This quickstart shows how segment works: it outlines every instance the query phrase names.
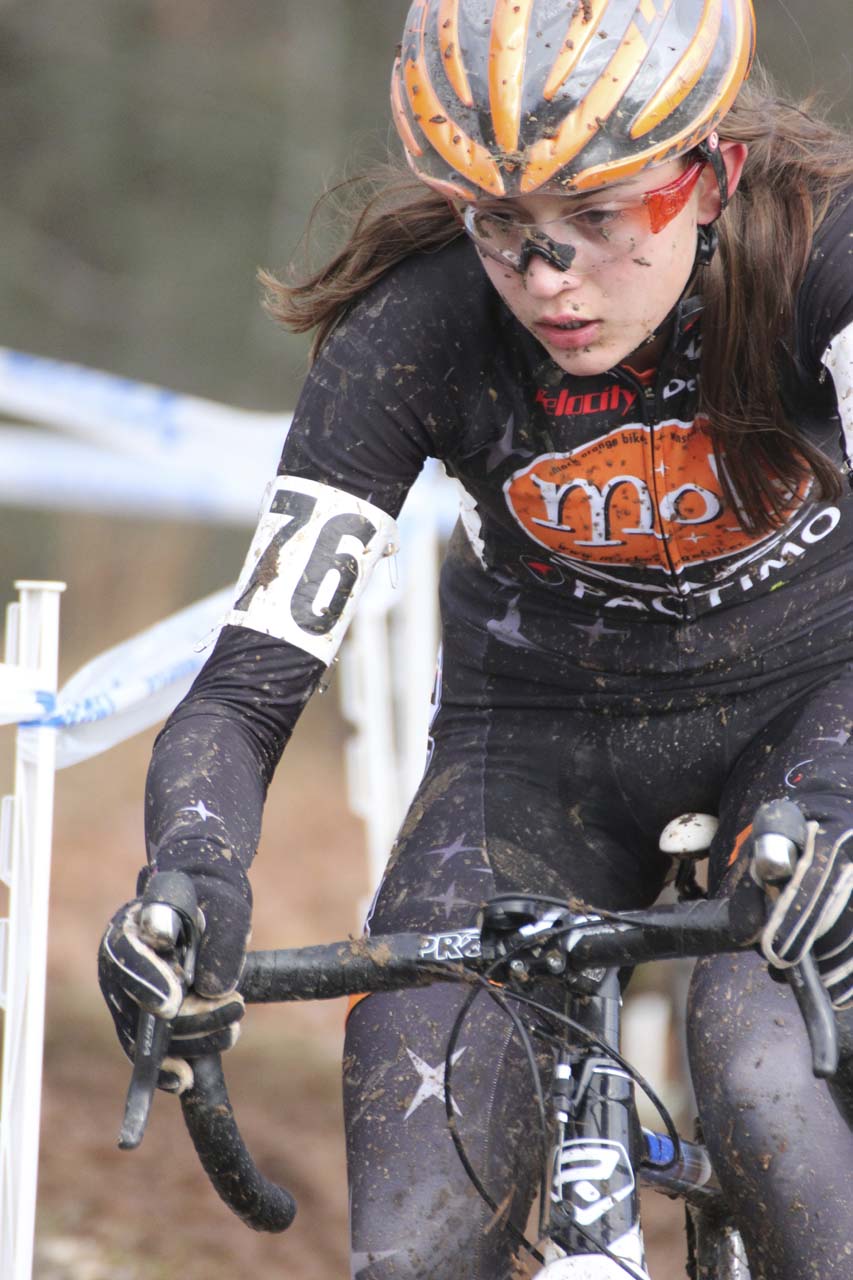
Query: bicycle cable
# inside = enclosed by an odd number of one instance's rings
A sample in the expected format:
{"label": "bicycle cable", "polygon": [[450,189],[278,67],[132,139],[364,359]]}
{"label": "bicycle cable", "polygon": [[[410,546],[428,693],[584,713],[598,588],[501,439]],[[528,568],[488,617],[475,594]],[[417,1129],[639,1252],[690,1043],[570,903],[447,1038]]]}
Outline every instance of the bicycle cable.
{"label": "bicycle cable", "polygon": [[[642,1074],[614,1048],[598,1038],[584,1026],[516,991],[507,990],[507,994],[572,1028],[590,1044],[598,1047],[617,1062],[654,1107],[673,1145],[673,1155],[668,1161],[655,1165],[662,1171],[671,1168],[681,1160],[683,1154],[681,1140],[671,1116],[662,1100]],[[570,924],[553,926],[532,936],[538,946],[544,945],[579,930],[594,929],[600,920],[609,918],[617,924],[620,917],[605,911],[597,911],[594,918],[574,921]],[[531,937],[520,941],[486,971],[486,977],[494,970],[508,963],[513,957],[530,949]],[[547,905],[566,907],[566,902],[546,895],[532,895],[534,901]],[[489,902],[517,899],[518,895],[502,894],[492,898]]]}
{"label": "bicycle cable", "polygon": [[[460,973],[453,976],[473,984],[454,1020],[448,1040],[444,1068],[444,1099],[448,1130],[466,1174],[477,1192],[497,1220],[504,1216],[504,1228],[516,1244],[541,1264],[545,1263],[544,1255],[510,1219],[506,1205],[499,1205],[487,1190],[468,1156],[456,1122],[452,1088],[453,1058],[463,1025],[478,995],[484,991],[510,1019],[524,1049],[535,1093],[543,1148],[547,1145],[548,1122],[540,1072],[536,1061],[530,1032],[509,1002],[520,1003],[552,1023],[556,1022],[576,1033],[587,1045],[595,1047],[618,1064],[654,1107],[672,1143],[673,1155],[669,1161],[655,1166],[662,1170],[673,1167],[682,1157],[681,1139],[667,1108],[647,1080],[618,1051],[576,1020],[520,992],[496,984],[491,975],[503,967],[515,956],[530,949],[533,939],[525,938],[496,960],[482,974]],[[593,911],[579,903],[595,917],[545,929],[535,935],[535,945],[545,945],[578,929],[593,928],[602,920],[619,921],[611,912]],[[645,1276],[624,1259],[619,1258],[575,1222],[579,1235],[597,1252],[615,1263],[633,1280],[646,1280]],[[544,1162],[539,1188],[539,1237],[545,1236],[545,1209],[550,1193]],[[541,905],[564,910],[572,908],[569,902],[546,895],[533,895],[533,900]],[[565,1041],[539,1027],[533,1034],[550,1043],[562,1045]],[[519,895],[508,893],[494,896],[490,903],[517,899]]]}
{"label": "bicycle cable", "polygon": [[524,1004],[549,1018],[562,1023],[578,1034],[587,1044],[599,1048],[606,1056],[611,1058],[621,1067],[654,1107],[673,1145],[673,1155],[668,1161],[655,1165],[656,1169],[665,1170],[671,1168],[682,1159],[681,1140],[668,1109],[649,1082],[620,1052],[592,1032],[581,1023],[519,992],[507,992],[516,1001]]}
{"label": "bicycle cable", "polygon": [[[547,1122],[540,1074],[533,1051],[531,1037],[523,1023],[507,1001],[514,1000],[548,1017],[554,1017],[579,1034],[588,1043],[601,1049],[616,1060],[636,1083],[646,1092],[669,1128],[673,1123],[663,1105],[643,1079],[617,1052],[575,1020],[517,992],[496,990],[485,977],[478,977],[478,985],[467,996],[456,1017],[450,1034],[445,1061],[444,1097],[448,1128],[465,1172],[479,1194],[496,1218],[505,1214],[505,1207],[500,1206],[486,1189],[469,1158],[456,1122],[452,1092],[452,1059],[464,1021],[478,995],[483,991],[501,1008],[512,1021],[525,1049],[536,1094],[544,1145],[547,1140]],[[593,1251],[606,1257],[617,1265],[633,1280],[648,1280],[646,1273],[636,1270],[629,1261],[616,1255],[605,1245],[598,1241],[577,1222],[573,1222],[573,1227]],[[509,1218],[505,1217],[504,1226],[514,1241],[539,1263],[545,1263],[544,1255]],[[550,1193],[543,1167],[540,1192],[539,1238],[545,1237],[544,1208]],[[672,1133],[676,1142],[679,1136],[672,1126]]]}
{"label": "bicycle cable", "polygon": [[[544,1096],[530,1035],[515,1011],[508,1006],[503,993],[496,990],[485,976],[477,975],[477,985],[466,997],[455,1019],[450,1033],[445,1057],[444,1086],[445,1108],[450,1135],[467,1176],[478,1193],[497,1219],[505,1214],[505,1209],[498,1204],[487,1190],[468,1156],[456,1122],[452,1085],[453,1057],[465,1019],[478,995],[484,991],[511,1020],[524,1048],[533,1081],[540,1123],[543,1150],[547,1148],[547,1120]],[[504,1227],[515,1243],[524,1249],[540,1264],[545,1265],[546,1258],[516,1225],[506,1213]],[[543,1171],[540,1183],[540,1234],[542,1234],[542,1205],[547,1198],[548,1190],[543,1160]]]}
{"label": "bicycle cable", "polygon": [[[680,1150],[680,1139],[668,1113],[654,1091],[618,1052],[575,1020],[516,992],[509,992],[509,996],[547,1016],[553,1016],[578,1033],[591,1045],[598,1047],[625,1069],[630,1078],[645,1092],[658,1111],[674,1142]],[[636,1270],[631,1262],[616,1255],[575,1220],[571,1226],[595,1252],[603,1255],[615,1263],[633,1280],[648,1280],[647,1273]],[[676,1161],[675,1158],[659,1168],[668,1168]],[[540,1220],[540,1236],[544,1234],[543,1225]]]}

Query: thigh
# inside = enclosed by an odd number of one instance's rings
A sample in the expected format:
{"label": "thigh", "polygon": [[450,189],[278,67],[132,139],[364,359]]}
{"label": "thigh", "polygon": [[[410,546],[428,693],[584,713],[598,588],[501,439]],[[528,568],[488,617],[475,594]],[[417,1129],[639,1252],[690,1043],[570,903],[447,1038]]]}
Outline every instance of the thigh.
{"label": "thigh", "polygon": [[853,1221],[853,1136],[830,1089],[812,1075],[810,1050],[796,1003],[789,989],[772,981],[761,956],[751,952],[702,960],[697,964],[691,991],[688,1025],[690,1061],[704,1137],[722,1186],[744,1239],[754,1280],[799,1280],[813,1276],[826,1280],[849,1280],[853,1267],[850,1250]]}
{"label": "thigh", "polygon": [[[621,737],[619,721],[586,713],[492,708],[485,710],[457,708],[444,709],[437,720],[431,763],[398,838],[368,922],[374,932],[472,923],[479,905],[492,894],[512,891],[576,897],[593,906],[615,909],[644,905],[657,896],[669,865],[657,848],[658,827],[652,833],[638,822],[635,794],[624,781],[639,765],[612,744]],[[647,760],[647,735],[640,733],[637,756]]]}
{"label": "thigh", "polygon": [[535,1108],[529,1066],[509,1018],[482,994],[462,1024],[451,1058],[454,1124],[467,1157],[498,1210],[490,1209],[467,1175],[450,1134],[444,1100],[444,1069],[449,1037],[467,990],[443,983],[424,990],[372,996],[359,1003],[349,1017],[345,1051],[344,1096],[350,1187],[353,1274],[361,1280],[501,1280],[528,1274],[517,1258],[518,1248],[506,1225],[506,1219],[523,1229],[545,1158],[545,1137]]}
{"label": "thigh", "polygon": [[[455,1122],[469,1158],[500,1211],[495,1215],[475,1191],[448,1133],[442,1082],[448,1040],[465,992],[444,983],[428,989],[368,997],[353,1009],[347,1028],[344,1092],[350,1180],[353,1271],[362,1280],[502,1280],[514,1273],[516,1249],[504,1218],[523,1226],[543,1167],[544,1147],[528,1059],[509,1017],[483,995],[464,1020],[453,1056]],[[634,906],[657,896],[663,864],[653,849],[647,858],[637,853],[629,813],[613,803],[605,751],[599,746],[600,767],[595,767],[592,741],[570,717],[456,710],[440,717],[431,764],[401,833],[369,918],[373,935],[401,930],[451,931],[474,924],[480,904],[496,892],[515,891],[580,897],[606,907]],[[572,766],[583,755],[583,771]]]}
{"label": "thigh", "polygon": [[[705,959],[696,964],[688,1018],[691,1067],[705,1137],[724,1190],[734,1210],[748,1250],[752,1268],[759,1280],[795,1280],[818,1273],[822,1280],[841,1280],[851,1274],[850,1233],[853,1222],[853,1191],[848,1174],[853,1164],[853,1134],[839,1106],[839,1093],[812,1075],[810,1048],[797,1005],[787,985],[773,981],[761,956],[753,952]],[[713,849],[712,884],[725,894],[746,870],[749,825],[759,803],[785,795],[802,803],[807,812],[828,824],[850,825],[853,814],[853,679],[847,669],[779,707],[735,761],[721,797],[721,824]]]}

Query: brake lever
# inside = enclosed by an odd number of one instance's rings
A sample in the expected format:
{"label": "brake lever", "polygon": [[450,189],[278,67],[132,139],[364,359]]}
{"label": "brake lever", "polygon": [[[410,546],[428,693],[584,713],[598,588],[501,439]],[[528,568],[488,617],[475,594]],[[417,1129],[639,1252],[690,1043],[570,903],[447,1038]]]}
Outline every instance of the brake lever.
{"label": "brake lever", "polygon": [[[144,942],[160,955],[174,954],[182,974],[181,983],[184,994],[192,985],[200,935],[199,914],[194,886],[190,878],[181,872],[158,872],[151,876],[143,894],[140,912],[140,934]],[[161,1067],[168,1050],[174,1019],[164,1019],[141,1009],[138,1018],[133,1066],[118,1143],[119,1149],[128,1150],[138,1147],[144,1135]]]}
{"label": "brake lever", "polygon": [[816,961],[812,954],[807,954],[800,962],[786,971],[788,981],[796,999],[805,1024],[811,1046],[813,1075],[818,1078],[826,1079],[836,1075],[839,1063],[839,1046],[836,1020],[829,996],[821,980]]}
{"label": "brake lever", "polygon": [[[751,865],[752,878],[763,887],[769,898],[775,897],[794,872],[799,855],[805,845],[806,833],[805,820],[799,807],[789,800],[779,800],[762,805],[757,812],[753,827],[754,848]],[[804,1022],[811,1047],[813,1075],[818,1078],[831,1078],[838,1070],[839,1048],[837,1024],[829,995],[822,983],[814,954],[808,953],[798,963],[784,970]]]}

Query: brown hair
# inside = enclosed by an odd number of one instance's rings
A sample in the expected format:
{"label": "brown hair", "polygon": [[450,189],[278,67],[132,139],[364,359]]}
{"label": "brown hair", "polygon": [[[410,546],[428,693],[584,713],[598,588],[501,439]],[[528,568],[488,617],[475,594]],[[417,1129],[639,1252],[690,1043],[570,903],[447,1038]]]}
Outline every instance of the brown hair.
{"label": "brown hair", "polygon": [[[811,255],[813,237],[836,197],[853,179],[853,140],[814,111],[812,104],[795,105],[778,98],[768,75],[756,67],[719,128],[721,139],[747,143],[749,152],[738,191],[718,224],[720,243],[716,258],[698,279],[704,298],[700,407],[708,418],[726,497],[745,525],[761,533],[780,525],[791,491],[813,474],[821,497],[832,500],[841,492],[838,469],[819,449],[803,438],[789,414],[780,391],[779,358],[793,352],[796,297]],[[445,199],[411,175],[389,166],[367,179],[342,184],[317,203],[309,228],[330,199],[339,219],[341,196],[357,196],[346,243],[326,265],[288,284],[263,271],[267,310],[287,327],[300,333],[315,330],[312,357],[360,295],[401,259],[414,252],[438,250],[461,234],[458,218]]]}
{"label": "brown hair", "polygon": [[779,524],[785,497],[775,481],[792,488],[813,473],[821,496],[830,500],[840,493],[839,471],[822,452],[803,438],[790,418],[780,392],[779,357],[783,352],[793,354],[796,297],[811,256],[813,237],[841,191],[853,182],[853,141],[847,133],[830,125],[806,103],[798,106],[779,99],[767,74],[756,68],[719,128],[721,138],[748,144],[749,151],[740,186],[719,225],[720,249],[701,281],[704,298],[701,402],[710,420],[718,459],[724,450],[726,465],[719,470],[731,502],[736,490],[749,524],[761,532]]}
{"label": "brown hair", "polygon": [[448,201],[400,165],[389,164],[375,167],[370,174],[343,181],[325,193],[314,206],[304,238],[306,258],[310,258],[313,234],[322,217],[348,228],[344,246],[322,267],[295,279],[292,267],[290,284],[265,271],[258,272],[266,293],[264,304],[267,311],[287,328],[297,333],[315,331],[310,353],[313,361],[324,341],[362,294],[402,259],[414,253],[439,250],[463,233],[460,220]]}

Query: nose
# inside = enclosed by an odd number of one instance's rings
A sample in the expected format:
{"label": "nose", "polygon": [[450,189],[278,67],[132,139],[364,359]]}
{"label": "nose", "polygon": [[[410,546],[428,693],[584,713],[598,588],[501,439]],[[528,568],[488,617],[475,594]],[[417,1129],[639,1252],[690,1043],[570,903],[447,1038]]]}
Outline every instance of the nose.
{"label": "nose", "polygon": [[538,254],[534,253],[530,255],[523,278],[527,292],[542,298],[556,297],[561,292],[576,288],[580,283],[580,275],[572,270],[558,267]]}

